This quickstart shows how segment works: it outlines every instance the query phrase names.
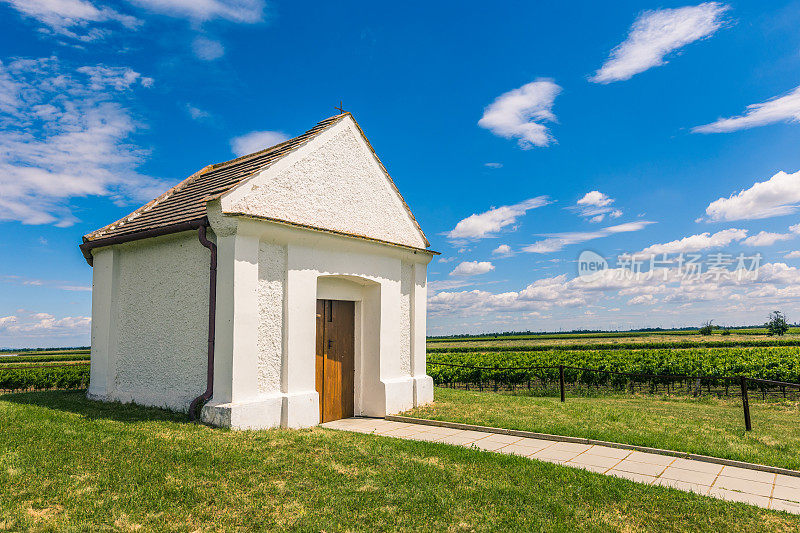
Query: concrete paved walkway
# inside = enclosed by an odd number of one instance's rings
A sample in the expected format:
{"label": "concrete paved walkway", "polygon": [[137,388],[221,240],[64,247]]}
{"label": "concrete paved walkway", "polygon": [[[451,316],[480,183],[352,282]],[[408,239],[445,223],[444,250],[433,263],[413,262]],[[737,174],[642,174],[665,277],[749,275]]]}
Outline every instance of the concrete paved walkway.
{"label": "concrete paved walkway", "polygon": [[512,454],[616,476],[647,484],[666,486],[732,501],[800,514],[800,477],[796,477],[687,459],[604,446],[544,440],[485,432],[392,421],[372,418],[350,418],[322,424],[326,428],[372,434],[389,437],[437,442],[474,448],[487,451]]}

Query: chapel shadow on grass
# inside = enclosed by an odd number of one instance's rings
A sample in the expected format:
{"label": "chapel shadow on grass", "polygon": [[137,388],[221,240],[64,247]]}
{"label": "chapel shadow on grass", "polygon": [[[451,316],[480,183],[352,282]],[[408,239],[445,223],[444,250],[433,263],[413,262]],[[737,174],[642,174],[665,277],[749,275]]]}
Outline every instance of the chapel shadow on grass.
{"label": "chapel shadow on grass", "polygon": [[90,420],[105,419],[122,422],[165,421],[180,423],[189,423],[188,415],[184,413],[177,413],[164,409],[112,402],[95,401],[87,399],[85,390],[53,390],[47,391],[9,393],[0,395],[0,401],[23,405],[39,406],[44,408],[76,414]]}

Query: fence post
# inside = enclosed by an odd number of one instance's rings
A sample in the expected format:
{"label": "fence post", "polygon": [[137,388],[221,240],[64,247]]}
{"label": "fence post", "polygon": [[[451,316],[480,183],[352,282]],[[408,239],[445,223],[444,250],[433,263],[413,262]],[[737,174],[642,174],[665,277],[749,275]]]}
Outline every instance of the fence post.
{"label": "fence post", "polygon": [[562,403],[565,402],[565,390],[564,369],[564,365],[559,365],[559,374],[560,396],[560,400]]}
{"label": "fence post", "polygon": [[747,384],[747,378],[741,375],[740,380],[742,399],[743,408],[744,412],[745,426],[746,431],[752,431],[749,406],[749,402]]}

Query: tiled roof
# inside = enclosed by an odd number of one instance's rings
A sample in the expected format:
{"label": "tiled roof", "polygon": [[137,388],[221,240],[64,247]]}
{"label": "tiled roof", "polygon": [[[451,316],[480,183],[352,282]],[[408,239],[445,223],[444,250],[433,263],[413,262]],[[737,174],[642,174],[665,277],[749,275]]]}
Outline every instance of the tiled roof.
{"label": "tiled roof", "polygon": [[88,242],[174,226],[179,224],[202,220],[206,215],[206,203],[208,198],[219,195],[229,190],[245,179],[257,173],[267,166],[301,146],[317,135],[349,114],[345,113],[325,119],[303,134],[267,149],[229,161],[208,166],[179,183],[157,198],[123,218],[115,222],[84,236],[84,241]]}

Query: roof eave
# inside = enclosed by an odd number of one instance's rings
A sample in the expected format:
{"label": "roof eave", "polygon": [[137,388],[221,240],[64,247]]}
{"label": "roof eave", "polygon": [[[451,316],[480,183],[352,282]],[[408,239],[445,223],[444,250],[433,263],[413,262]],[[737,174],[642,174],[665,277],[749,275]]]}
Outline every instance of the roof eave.
{"label": "roof eave", "polygon": [[93,257],[91,253],[92,249],[108,246],[167,235],[188,231],[195,230],[202,226],[208,226],[209,222],[207,217],[202,218],[171,225],[118,235],[110,237],[91,240],[84,237],[83,242],[79,247],[84,257],[89,265],[93,267]]}
{"label": "roof eave", "polygon": [[410,251],[428,254],[432,256],[441,255],[441,253],[427,248],[422,248],[393,242],[385,240],[358,234],[324,228],[306,224],[288,221],[270,217],[238,212],[223,212],[224,215],[274,223],[286,226],[304,229],[334,235],[356,239],[363,241],[405,249]]}

